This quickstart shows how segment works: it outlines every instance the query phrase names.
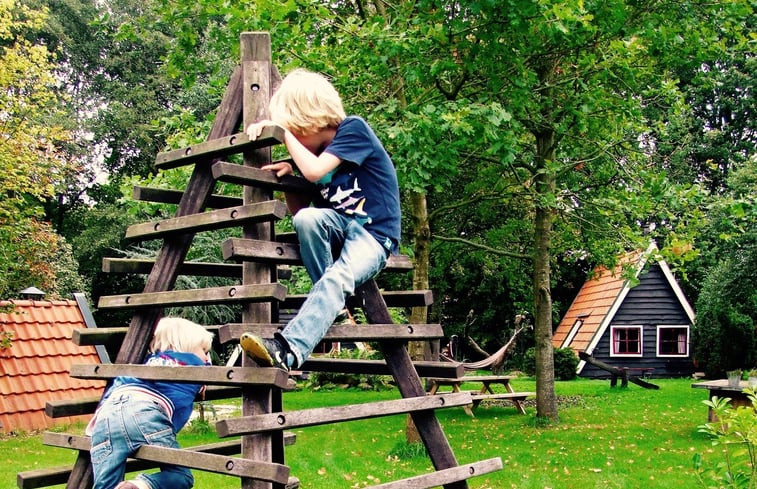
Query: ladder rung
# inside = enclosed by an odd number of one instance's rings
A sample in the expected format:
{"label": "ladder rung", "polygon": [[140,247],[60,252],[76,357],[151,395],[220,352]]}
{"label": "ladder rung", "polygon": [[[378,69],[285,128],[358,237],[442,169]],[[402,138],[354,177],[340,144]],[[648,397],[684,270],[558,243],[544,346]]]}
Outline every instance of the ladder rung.
{"label": "ladder rung", "polygon": [[278,126],[266,126],[262,131],[259,137],[252,142],[245,133],[238,133],[225,137],[205,141],[189,147],[159,153],[156,158],[155,167],[159,169],[168,169],[186,165],[196,162],[243,152],[275,145],[283,142],[284,130]]}
{"label": "ladder rung", "polygon": [[[90,437],[85,435],[78,435],[54,432],[43,432],[42,441],[44,445],[77,450],[89,451],[91,444]],[[223,455],[235,455],[241,453],[241,444],[240,440],[229,440],[207,444],[192,446],[183,448],[189,451],[211,453]],[[296,442],[296,435],[291,432],[284,432],[284,441],[285,445],[294,445]]]}
{"label": "ladder rung", "polygon": [[239,418],[222,420],[216,423],[216,429],[220,437],[254,434],[285,429],[289,429],[365,419],[419,411],[431,410],[472,404],[472,399],[469,393],[435,395],[359,404],[348,405],[256,415]]}
{"label": "ladder rung", "polygon": [[[430,290],[413,290],[411,291],[382,291],[381,296],[388,307],[423,307],[433,304],[433,292]],[[284,301],[280,304],[280,309],[299,309],[306,299],[308,295],[288,295]],[[362,305],[356,297],[351,297],[347,299],[347,304],[351,307],[362,307]]]}
{"label": "ladder rung", "polygon": [[[334,324],[328,330],[323,339],[327,341],[384,341],[388,340],[411,341],[422,341],[442,338],[444,334],[440,324],[360,324],[356,325],[348,324]],[[271,338],[275,332],[283,328],[283,324],[254,324],[234,323],[220,326],[218,330],[219,341],[223,344],[232,341],[238,341],[242,333],[250,332],[266,338]],[[74,330],[74,337],[79,331],[85,334],[89,330]]]}
{"label": "ladder rung", "polygon": [[[17,477],[19,489],[33,489],[66,483],[71,473],[71,465],[45,469],[28,471],[19,473]],[[44,432],[42,444],[50,446],[86,451],[90,450],[90,437],[60,433]],[[241,440],[232,440],[183,448],[187,451],[231,456],[241,454]],[[158,467],[158,463],[130,458],[126,463],[126,472],[129,473],[148,470]],[[292,433],[284,433],[284,445],[294,445],[297,436]]]}
{"label": "ladder rung", "polygon": [[73,364],[70,369],[70,376],[76,378],[102,380],[109,380],[119,376],[129,376],[145,380],[232,386],[273,386],[283,389],[288,387],[288,375],[285,371],[275,368],[258,368],[211,366],[158,366],[127,364]]}
{"label": "ladder rung", "polygon": [[[310,356],[300,369],[304,371],[319,372],[334,372],[354,374],[383,375],[391,375],[391,371],[384,360],[359,360],[324,358]],[[433,377],[456,378],[464,374],[464,368],[462,364],[455,364],[447,362],[440,362],[421,361],[412,363],[419,377]]]}
{"label": "ladder rung", "polygon": [[490,459],[449,468],[426,474],[405,479],[368,487],[365,489],[428,489],[442,486],[474,477],[497,471],[502,469],[502,462],[500,457]]}
{"label": "ladder rung", "polygon": [[[132,196],[134,200],[149,202],[172,204],[179,204],[181,199],[184,194],[183,190],[166,189],[149,187],[135,186],[132,191]],[[234,197],[216,194],[207,197],[206,207],[214,209],[218,209],[238,206],[243,205],[243,199],[238,197]]]}
{"label": "ladder rung", "polygon": [[[241,279],[243,274],[242,264],[232,263],[196,262],[183,262],[178,268],[178,275],[222,277],[235,278]],[[155,260],[143,259],[113,258],[103,258],[103,264],[102,268],[103,272],[108,273],[141,274],[149,274],[155,264]],[[281,267],[277,269],[277,278],[280,280],[286,280],[292,277],[292,269],[285,267]]]}
{"label": "ladder rung", "polygon": [[136,224],[127,228],[125,239],[156,239],[167,235],[181,233],[194,233],[216,229],[220,229],[252,223],[263,222],[280,219],[286,215],[287,209],[286,204],[276,200],[269,201],[229,208],[222,209],[168,219],[160,221]]}
{"label": "ladder rung", "polygon": [[212,173],[215,179],[220,181],[245,185],[287,192],[302,193],[310,193],[315,190],[315,186],[304,178],[291,175],[286,175],[282,177],[277,177],[273,172],[248,166],[224,162],[217,162],[212,167]]}
{"label": "ladder rung", "polygon": [[98,307],[103,309],[112,308],[146,308],[160,306],[168,307],[202,305],[214,304],[263,302],[275,300],[282,301],[286,296],[286,287],[277,283],[270,284],[243,285],[197,289],[115,295],[111,296],[101,296],[98,302]]}
{"label": "ladder rung", "polygon": [[[223,277],[234,278],[242,278],[242,264],[230,263],[192,262],[185,262],[178,266],[178,275]],[[113,258],[103,258],[102,271],[106,273],[145,274],[149,274],[155,264],[155,260],[143,259]]]}
{"label": "ladder rung", "polygon": [[[46,402],[45,409],[45,414],[52,419],[63,417],[93,414],[102,396],[92,396],[87,398],[52,400]],[[195,402],[237,398],[241,397],[241,388],[234,386],[207,386],[203,394],[198,394]]]}
{"label": "ladder rung", "polygon": [[186,451],[181,449],[163,447],[151,445],[143,445],[133,454],[135,458],[163,464],[179,465],[193,469],[240,477],[244,477],[283,484],[287,483],[289,478],[289,470],[287,466],[275,463],[256,461],[244,458],[219,455],[207,453]]}
{"label": "ladder rung", "polygon": [[[252,259],[259,262],[281,264],[302,265],[298,243],[278,242],[240,238],[230,238],[222,243],[222,255],[224,259],[230,259],[240,261],[247,259]],[[404,255],[390,255],[387,260],[386,271],[405,271],[412,270],[413,265],[410,259]]]}

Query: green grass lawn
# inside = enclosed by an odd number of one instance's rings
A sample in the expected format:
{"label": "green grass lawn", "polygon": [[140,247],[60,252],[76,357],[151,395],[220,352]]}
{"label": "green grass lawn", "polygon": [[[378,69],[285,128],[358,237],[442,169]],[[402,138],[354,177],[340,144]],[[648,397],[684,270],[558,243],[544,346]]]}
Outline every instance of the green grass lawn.
{"label": "green grass lawn", "polygon": [[[634,385],[624,389],[609,387],[609,381],[577,380],[557,383],[560,421],[546,426],[536,422],[534,408],[529,406],[527,416],[519,415],[511,404],[499,401],[482,404],[470,419],[460,407],[436,411],[460,464],[501,456],[505,469],[469,480],[470,489],[547,489],[585,489],[589,488],[660,489],[700,487],[691,461],[696,453],[702,453],[707,464],[720,463],[719,453],[714,451],[708,438],[697,431],[697,427],[706,422],[707,408],[702,403],[706,396],[704,391],[691,388],[691,379],[654,380],[661,390],[646,390]],[[301,480],[303,489],[359,488],[412,476],[433,470],[425,454],[413,455],[404,442],[406,415],[298,429],[296,444],[286,448],[286,459],[293,475]],[[0,489],[16,488],[16,472],[73,463],[74,454],[67,450],[43,446],[39,434],[0,438]],[[385,392],[334,391],[326,392],[297,391],[285,394],[284,403],[287,410],[359,403],[397,398],[400,394],[396,390]],[[238,479],[195,471],[196,488],[230,489],[240,487]],[[197,424],[182,431],[180,442],[183,446],[218,441],[214,433],[204,433]],[[535,391],[534,381],[528,379],[517,379],[512,383],[518,391]],[[81,433],[80,426],[68,430]]]}

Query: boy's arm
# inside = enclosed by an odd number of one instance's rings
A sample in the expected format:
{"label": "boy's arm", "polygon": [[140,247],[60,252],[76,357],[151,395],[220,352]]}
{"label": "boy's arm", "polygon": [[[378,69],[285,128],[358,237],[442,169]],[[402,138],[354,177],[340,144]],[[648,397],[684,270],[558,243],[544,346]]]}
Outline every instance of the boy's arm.
{"label": "boy's arm", "polygon": [[[326,128],[311,136],[301,136],[301,140],[285,128],[284,142],[290,155],[304,178],[313,183],[316,182],[339,166],[341,159],[334,155],[323,151],[317,155],[315,153],[323,138],[328,137],[326,133],[330,133],[331,139],[337,130],[330,128]],[[264,120],[252,124],[247,128],[246,133],[251,140],[256,140],[264,127],[277,124],[268,120]],[[263,166],[262,169],[275,171],[278,177],[292,173],[292,166],[286,163],[281,162],[276,164]],[[312,146],[308,147],[303,141]]]}
{"label": "boy's arm", "polygon": [[[341,163],[341,159],[333,154],[324,151],[317,155],[315,153],[315,148],[308,148],[299,138],[294,136],[290,131],[286,130],[284,140],[286,146],[297,167],[304,177],[310,182],[315,183],[338,167]],[[321,131],[336,131],[328,128]],[[320,145],[317,140],[314,145]]]}

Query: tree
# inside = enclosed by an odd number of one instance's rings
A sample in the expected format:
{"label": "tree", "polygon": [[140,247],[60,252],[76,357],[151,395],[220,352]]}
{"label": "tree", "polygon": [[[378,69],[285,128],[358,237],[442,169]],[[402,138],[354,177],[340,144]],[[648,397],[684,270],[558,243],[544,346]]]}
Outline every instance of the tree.
{"label": "tree", "polygon": [[712,376],[723,375],[726,371],[738,368],[750,368],[757,364],[757,322],[757,290],[753,278],[757,272],[757,176],[757,158],[753,155],[742,167],[734,169],[726,183],[727,193],[710,206],[708,226],[703,231],[703,260],[705,264],[705,276],[696,304],[697,318],[693,333],[694,355],[700,367]]}
{"label": "tree", "polygon": [[70,249],[43,219],[43,201],[54,194],[56,185],[67,173],[75,171],[65,159],[60,148],[70,141],[70,135],[59,122],[61,114],[59,108],[64,102],[56,88],[58,82],[53,75],[52,56],[44,45],[31,43],[27,38],[40,28],[45,18],[45,10],[35,10],[11,1],[0,2],[0,189],[2,193],[0,200],[0,296],[7,297],[14,295],[23,288],[34,285],[55,296],[80,290],[81,283],[76,274]]}
{"label": "tree", "polygon": [[757,246],[752,245],[721,261],[707,277],[697,302],[697,320],[694,332],[695,357],[699,366],[710,376],[723,376],[726,371],[738,368],[752,368],[757,362],[757,325],[754,320],[757,316],[757,288],[754,284],[754,275],[757,271]]}
{"label": "tree", "polygon": [[[672,244],[689,240],[687,225],[701,219],[699,187],[675,184],[649,162],[656,154],[652,128],[685,105],[669,65],[694,67],[715,56],[707,49],[721,18],[730,20],[728,25],[743,30],[749,2],[585,2],[573,0],[549,2],[479,1],[463,2],[415,1],[257,2],[253,5],[207,4],[172,4],[162,7],[160,21],[176,26],[178,48],[168,53],[168,61],[191,82],[200,72],[219,73],[205,56],[193,57],[194,53],[221,52],[235,58],[239,31],[254,29],[271,31],[277,67],[303,66],[329,74],[343,95],[350,111],[366,115],[392,153],[411,209],[408,224],[414,241],[418,272],[414,283],[424,283],[423,270],[433,263],[434,249],[456,246],[457,254],[481,250],[479,265],[497,255],[501,262],[517,260],[530,270],[537,353],[537,415],[548,418],[557,418],[552,362],[551,331],[554,319],[552,267],[558,257],[566,264],[577,259],[609,263],[625,248],[646,247],[641,224],[654,222],[663,252],[672,252]],[[471,225],[466,216],[491,222],[491,227]],[[529,237],[507,233],[507,229],[530,230]],[[518,284],[517,272],[507,277]]]}

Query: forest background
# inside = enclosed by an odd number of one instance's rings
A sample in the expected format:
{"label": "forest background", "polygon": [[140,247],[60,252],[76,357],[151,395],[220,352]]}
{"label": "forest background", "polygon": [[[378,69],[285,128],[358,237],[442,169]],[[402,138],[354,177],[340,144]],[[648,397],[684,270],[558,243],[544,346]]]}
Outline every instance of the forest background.
{"label": "forest background", "polygon": [[[526,348],[536,345],[538,411],[550,417],[553,406],[551,332],[590,271],[598,264],[613,265],[620,253],[656,243],[697,310],[696,357],[711,373],[757,364],[755,335],[757,254],[757,169],[755,119],[755,0],[677,1],[486,0],[450,1],[410,0],[198,0],[192,3],[145,0],[0,0],[0,297],[11,298],[32,284],[56,298],[84,291],[94,305],[100,296],[142,290],[142,279],[102,273],[104,256],[148,257],[156,252],[158,243],[128,243],[123,238],[127,225],[173,215],[170,206],[133,201],[133,185],[183,189],[188,177],[185,168],[156,173],[153,166],[156,153],[204,140],[239,54],[239,35],[246,31],[270,31],[274,64],[284,73],[299,66],[327,74],[343,96],[347,110],[368,119],[398,166],[403,200],[403,251],[416,262],[412,277],[381,277],[400,286],[433,289],[436,303],[428,310],[409,311],[410,320],[440,322],[447,336],[470,337],[491,353],[511,336],[516,315],[525,314],[535,328],[522,336],[510,358],[516,363]],[[236,309],[213,307],[174,311],[208,325],[238,320]],[[188,259],[221,262],[218,233],[197,236]],[[94,310],[99,326],[121,326],[129,321],[123,314]],[[210,279],[182,277],[177,288],[211,286]],[[289,290],[306,291],[309,281],[296,269]],[[217,194],[239,191],[219,184]]]}

